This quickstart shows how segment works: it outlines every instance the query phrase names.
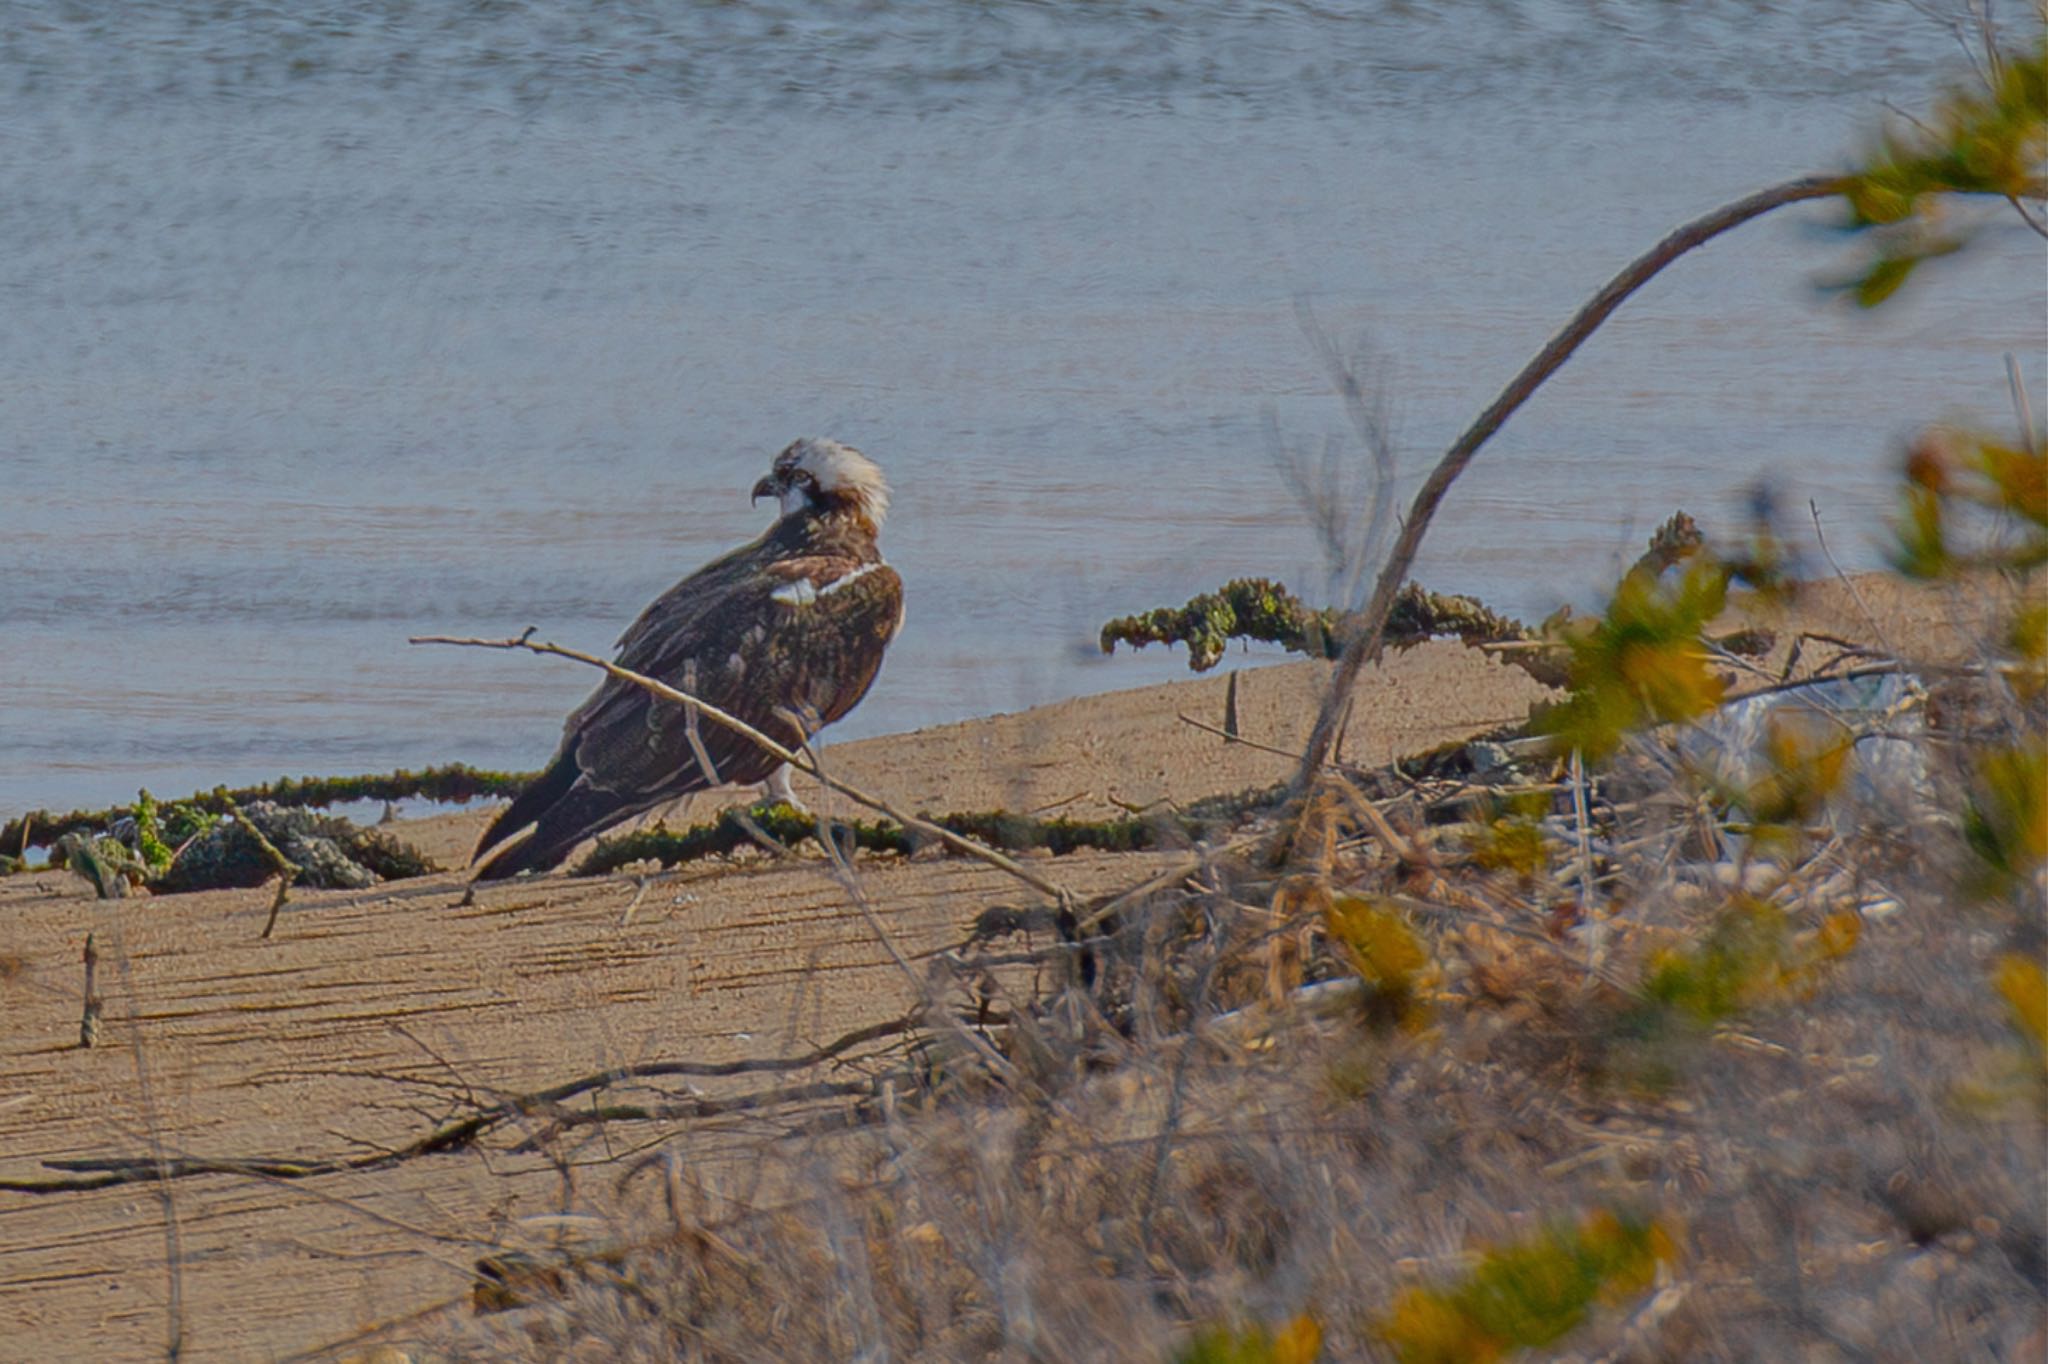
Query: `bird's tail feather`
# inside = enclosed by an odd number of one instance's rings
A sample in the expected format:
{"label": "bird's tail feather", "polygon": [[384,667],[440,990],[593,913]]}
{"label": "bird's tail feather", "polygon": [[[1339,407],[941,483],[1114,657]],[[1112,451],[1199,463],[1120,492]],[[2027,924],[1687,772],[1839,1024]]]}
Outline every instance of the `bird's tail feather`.
{"label": "bird's tail feather", "polygon": [[571,789],[536,817],[532,835],[500,850],[475,871],[473,880],[503,880],[524,871],[546,871],[559,865],[579,843],[637,811],[622,804],[614,793],[587,787]]}
{"label": "bird's tail feather", "polygon": [[568,794],[580,774],[573,748],[563,754],[544,772],[520,792],[508,807],[500,813],[485,830],[472,854],[472,863],[496,845],[544,817],[548,811]]}
{"label": "bird's tail feather", "polygon": [[532,835],[501,849],[475,871],[475,880],[502,880],[526,870],[543,871],[558,866],[581,841],[636,812],[614,792],[576,784],[582,774],[571,749],[524,791],[487,827],[472,857],[473,862],[529,825],[534,825]]}

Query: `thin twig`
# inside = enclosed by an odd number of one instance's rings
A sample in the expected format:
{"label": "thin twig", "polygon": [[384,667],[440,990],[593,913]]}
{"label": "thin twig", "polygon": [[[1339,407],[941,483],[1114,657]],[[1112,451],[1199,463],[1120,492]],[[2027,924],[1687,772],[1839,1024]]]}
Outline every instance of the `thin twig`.
{"label": "thin twig", "polygon": [[[512,1148],[513,1154],[528,1154],[539,1150],[561,1131],[578,1127],[628,1121],[670,1121],[681,1118],[697,1120],[875,1092],[876,1080],[864,1078],[850,1081],[808,1081],[728,1098],[690,1097],[652,1105],[610,1104],[583,1109],[558,1108],[544,1112],[548,1125]],[[596,1163],[610,1164],[612,1156]]]}
{"label": "thin twig", "polygon": [[[826,815],[821,811],[818,817],[817,836],[836,880],[853,900],[881,944],[908,979],[917,996],[923,1016],[932,1019],[976,1053],[988,1068],[1014,1090],[1021,1079],[1014,1065],[996,1052],[986,1039],[941,1008],[934,982],[915,968],[879,916],[851,864],[829,828]],[[807,743],[804,752],[814,774],[824,783],[823,765]]]}
{"label": "thin twig", "polygon": [[1396,831],[1374,803],[1347,783],[1339,787],[1345,802],[1358,812],[1371,827],[1382,845],[1400,861],[1409,865],[1434,867],[1437,861],[1426,851]]}
{"label": "thin twig", "polygon": [[2015,195],[2007,195],[2006,199],[2027,227],[2044,238],[2048,238],[2048,223],[2036,217],[2026,206],[2023,200]]}
{"label": "thin twig", "polygon": [[300,873],[300,868],[285,857],[243,811],[237,802],[231,797],[226,800],[227,813],[254,839],[265,858],[279,875],[280,879],[260,938],[266,940],[271,937],[281,909],[288,897],[289,888]]}
{"label": "thin twig", "polygon": [[[878,940],[907,979],[918,996],[921,1007],[929,1008],[935,1003],[928,979],[917,971],[880,919],[833,832],[828,818],[822,809],[816,820],[816,837],[836,880],[853,900]],[[805,754],[811,765],[810,770],[823,782],[822,766],[814,750],[806,743]]]}
{"label": "thin twig", "polygon": [[166,1153],[161,1121],[154,1100],[142,1039],[141,1011],[126,950],[122,911],[118,906],[113,909],[116,965],[130,1008],[128,1042],[136,1077],[137,1094],[143,1113],[151,1157],[145,1162],[138,1162],[137,1180],[153,1180],[163,1213],[168,1293],[166,1304],[166,1359],[175,1364],[183,1353],[182,1238],[172,1180],[172,1164]]}
{"label": "thin twig", "polygon": [[[1330,565],[1339,586],[1337,601],[1349,602],[1355,598],[1359,580],[1376,555],[1392,506],[1395,475],[1395,458],[1387,415],[1385,375],[1375,375],[1375,391],[1370,400],[1355,370],[1321,326],[1305,299],[1296,299],[1297,321],[1319,356],[1332,383],[1344,401],[1346,413],[1373,458],[1373,484],[1364,537],[1355,547],[1344,544],[1340,534],[1334,544],[1351,560]],[[1324,488],[1323,496],[1335,498],[1335,486]],[[1332,507],[1328,515],[1340,514],[1341,508]]]}
{"label": "thin twig", "polygon": [[1590,979],[1605,958],[1605,926],[1595,916],[1593,901],[1595,891],[1586,772],[1581,751],[1575,747],[1570,755],[1570,773],[1577,855],[1578,898],[1581,921],[1585,926],[1588,945],[1587,971]]}
{"label": "thin twig", "polygon": [[1201,966],[1194,983],[1188,1030],[1173,1066],[1168,1096],[1167,1109],[1156,1137],[1156,1142],[1141,1190],[1141,1207],[1138,1230],[1139,1243],[1148,1255],[1152,1252],[1155,1216],[1173,1145],[1184,1116],[1187,1085],[1194,1053],[1202,1040],[1203,1018],[1215,972],[1220,964],[1220,958],[1213,954]]}
{"label": "thin twig", "polygon": [[1536,944],[1617,990],[1633,992],[1634,986],[1607,966],[1573,951],[1571,947],[1539,931],[1503,921],[1496,917],[1467,908],[1394,892],[1381,895],[1385,902],[1426,917],[1448,918],[1476,924],[1497,932]]}
{"label": "thin twig", "polygon": [[98,959],[94,934],[89,931],[84,947],[83,956],[84,982],[80,1026],[80,1047],[87,1050],[96,1046],[99,1039],[103,1003],[96,989],[96,974]]}
{"label": "thin twig", "polygon": [[418,1327],[445,1313],[459,1312],[472,1302],[472,1290],[466,1289],[461,1294],[438,1301],[416,1311],[383,1321],[347,1337],[304,1351],[279,1358],[275,1364],[315,1364],[319,1361],[331,1361],[341,1356],[342,1352],[358,1345],[374,1344],[405,1329]]}
{"label": "thin twig", "polygon": [[[921,1009],[899,1018],[857,1029],[809,1052],[784,1058],[746,1058],[725,1062],[668,1061],[615,1066],[545,1089],[508,1097],[459,1120],[443,1124],[400,1148],[355,1157],[297,1160],[269,1157],[167,1157],[159,1153],[141,1158],[52,1159],[41,1162],[45,1168],[66,1173],[66,1178],[38,1180],[0,1180],[0,1190],[33,1194],[82,1191],[153,1180],[161,1183],[210,1173],[289,1180],[339,1173],[384,1170],[415,1158],[467,1148],[491,1130],[533,1112],[547,1112],[567,1100],[629,1081],[665,1077],[712,1078],[802,1070],[836,1060],[863,1044],[911,1031],[925,1024]],[[757,1095],[723,1102],[731,1107],[761,1106]]]}
{"label": "thin twig", "polygon": [[1077,918],[1073,931],[1077,935],[1089,931],[1127,906],[1134,904],[1194,874],[1213,861],[1240,852],[1261,842],[1270,835],[1262,831],[1237,837],[1217,847],[1192,854],[1102,902]]}
{"label": "thin twig", "polygon": [[1176,718],[1186,724],[1224,739],[1229,743],[1242,745],[1255,750],[1298,761],[1301,755],[1298,751],[1285,749],[1245,738],[1241,735],[1231,733],[1228,729],[1215,726],[1184,713],[1177,713]]}
{"label": "thin twig", "polygon": [[530,639],[531,630],[517,638],[496,640],[445,636],[414,636],[407,641],[413,644],[437,644],[505,650],[523,649],[538,654],[561,657],[595,667],[620,680],[637,685],[659,698],[702,711],[705,716],[862,806],[887,815],[906,828],[917,828],[960,852],[983,861],[1063,904],[1073,899],[1068,890],[980,842],[903,812],[885,800],[837,779],[824,777],[810,760],[720,708],[659,681],[590,654]]}
{"label": "thin twig", "polygon": [[2024,449],[2029,456],[2038,457],[2039,453],[2034,422],[2023,376],[2015,356],[2008,351],[2004,357],[2009,385]]}
{"label": "thin twig", "polygon": [[1854,579],[1847,574],[1833,554],[1825,538],[1816,500],[1809,498],[1809,508],[1819,547],[1830,566],[1854,599],[1866,622],[1887,656],[1895,658],[1899,656],[1887,638],[1875,615]]}

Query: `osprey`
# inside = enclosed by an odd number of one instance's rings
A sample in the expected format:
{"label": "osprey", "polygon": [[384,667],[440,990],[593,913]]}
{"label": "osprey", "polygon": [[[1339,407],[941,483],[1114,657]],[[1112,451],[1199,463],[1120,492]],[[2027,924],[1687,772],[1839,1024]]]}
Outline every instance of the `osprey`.
{"label": "osprey", "polygon": [[[901,579],[882,559],[876,541],[890,498],[880,468],[853,448],[827,439],[802,439],[782,450],[752,496],[777,498],[781,515],[763,537],[708,564],[670,589],[648,607],[619,640],[618,665],[664,682],[739,718],[793,750],[851,709],[866,694],[903,619]],[[641,687],[609,676],[566,723],[561,744],[549,766],[486,829],[473,856],[478,858],[532,824],[532,835],[497,852],[475,874],[480,881],[556,867],[583,839],[689,793],[726,783],[749,784],[769,779],[771,791],[788,797],[788,769],[751,741]]]}

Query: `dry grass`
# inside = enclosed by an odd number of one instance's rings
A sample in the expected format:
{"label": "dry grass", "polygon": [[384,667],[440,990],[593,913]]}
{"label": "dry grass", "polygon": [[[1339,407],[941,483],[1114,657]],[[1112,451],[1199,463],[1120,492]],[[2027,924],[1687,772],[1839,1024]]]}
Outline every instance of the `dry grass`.
{"label": "dry grass", "polygon": [[[1405,1289],[1458,1284],[1492,1252],[1602,1208],[1651,1219],[1672,1244],[1653,1281],[1608,1294],[1548,1348],[1553,1358],[1616,1359],[2038,1359],[2048,1341],[2048,1184],[2042,1171],[2048,1086],[1991,977],[2016,942],[2038,957],[2039,885],[2002,900],[1966,901],[1971,856],[1957,830],[1971,681],[1936,691],[1923,784],[1836,798],[1770,854],[1732,842],[1740,825],[1652,742],[1583,791],[1563,765],[1524,773],[1536,861],[1509,866],[1497,854],[1513,788],[1479,792],[1456,760],[1324,787],[1304,805],[1273,813],[1227,849],[1191,852],[1183,877],[1110,915],[1087,944],[993,942],[955,958],[932,987],[966,1020],[994,1006],[1010,1023],[975,1032],[1001,1054],[995,1066],[954,1035],[936,1030],[860,1109],[814,1113],[758,1144],[744,1175],[699,1173],[659,1148],[623,1166],[621,1212],[508,1292],[487,1284],[478,1301],[499,1308],[419,1347],[443,1359],[1171,1359],[1218,1327],[1314,1320],[1325,1358],[1436,1358],[1393,1322]],[[1655,978],[1725,940],[1732,915],[1762,905],[1783,932],[1767,964],[1743,958],[1733,1007],[1710,1016],[1656,1003]],[[1414,972],[1382,970],[1399,943],[1358,944],[1331,906],[1391,908],[1427,955]]]}

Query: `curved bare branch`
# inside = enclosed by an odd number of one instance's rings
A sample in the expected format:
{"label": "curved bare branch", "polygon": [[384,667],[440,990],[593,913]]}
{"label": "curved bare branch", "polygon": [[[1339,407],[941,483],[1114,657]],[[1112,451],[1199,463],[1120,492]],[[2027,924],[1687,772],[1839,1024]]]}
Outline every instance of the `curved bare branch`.
{"label": "curved bare branch", "polygon": [[1293,784],[1296,791],[1306,789],[1328,760],[1345,703],[1365,662],[1378,656],[1397,593],[1407,579],[1422,540],[1445,494],[1485,443],[1530,396],[1585,342],[1628,297],[1679,257],[1739,225],[1785,205],[1840,193],[1847,180],[1838,176],[1806,176],[1757,191],[1678,228],[1618,273],[1550,340],[1445,453],[1416,494],[1366,608],[1352,621],[1353,636],[1340,657]]}

